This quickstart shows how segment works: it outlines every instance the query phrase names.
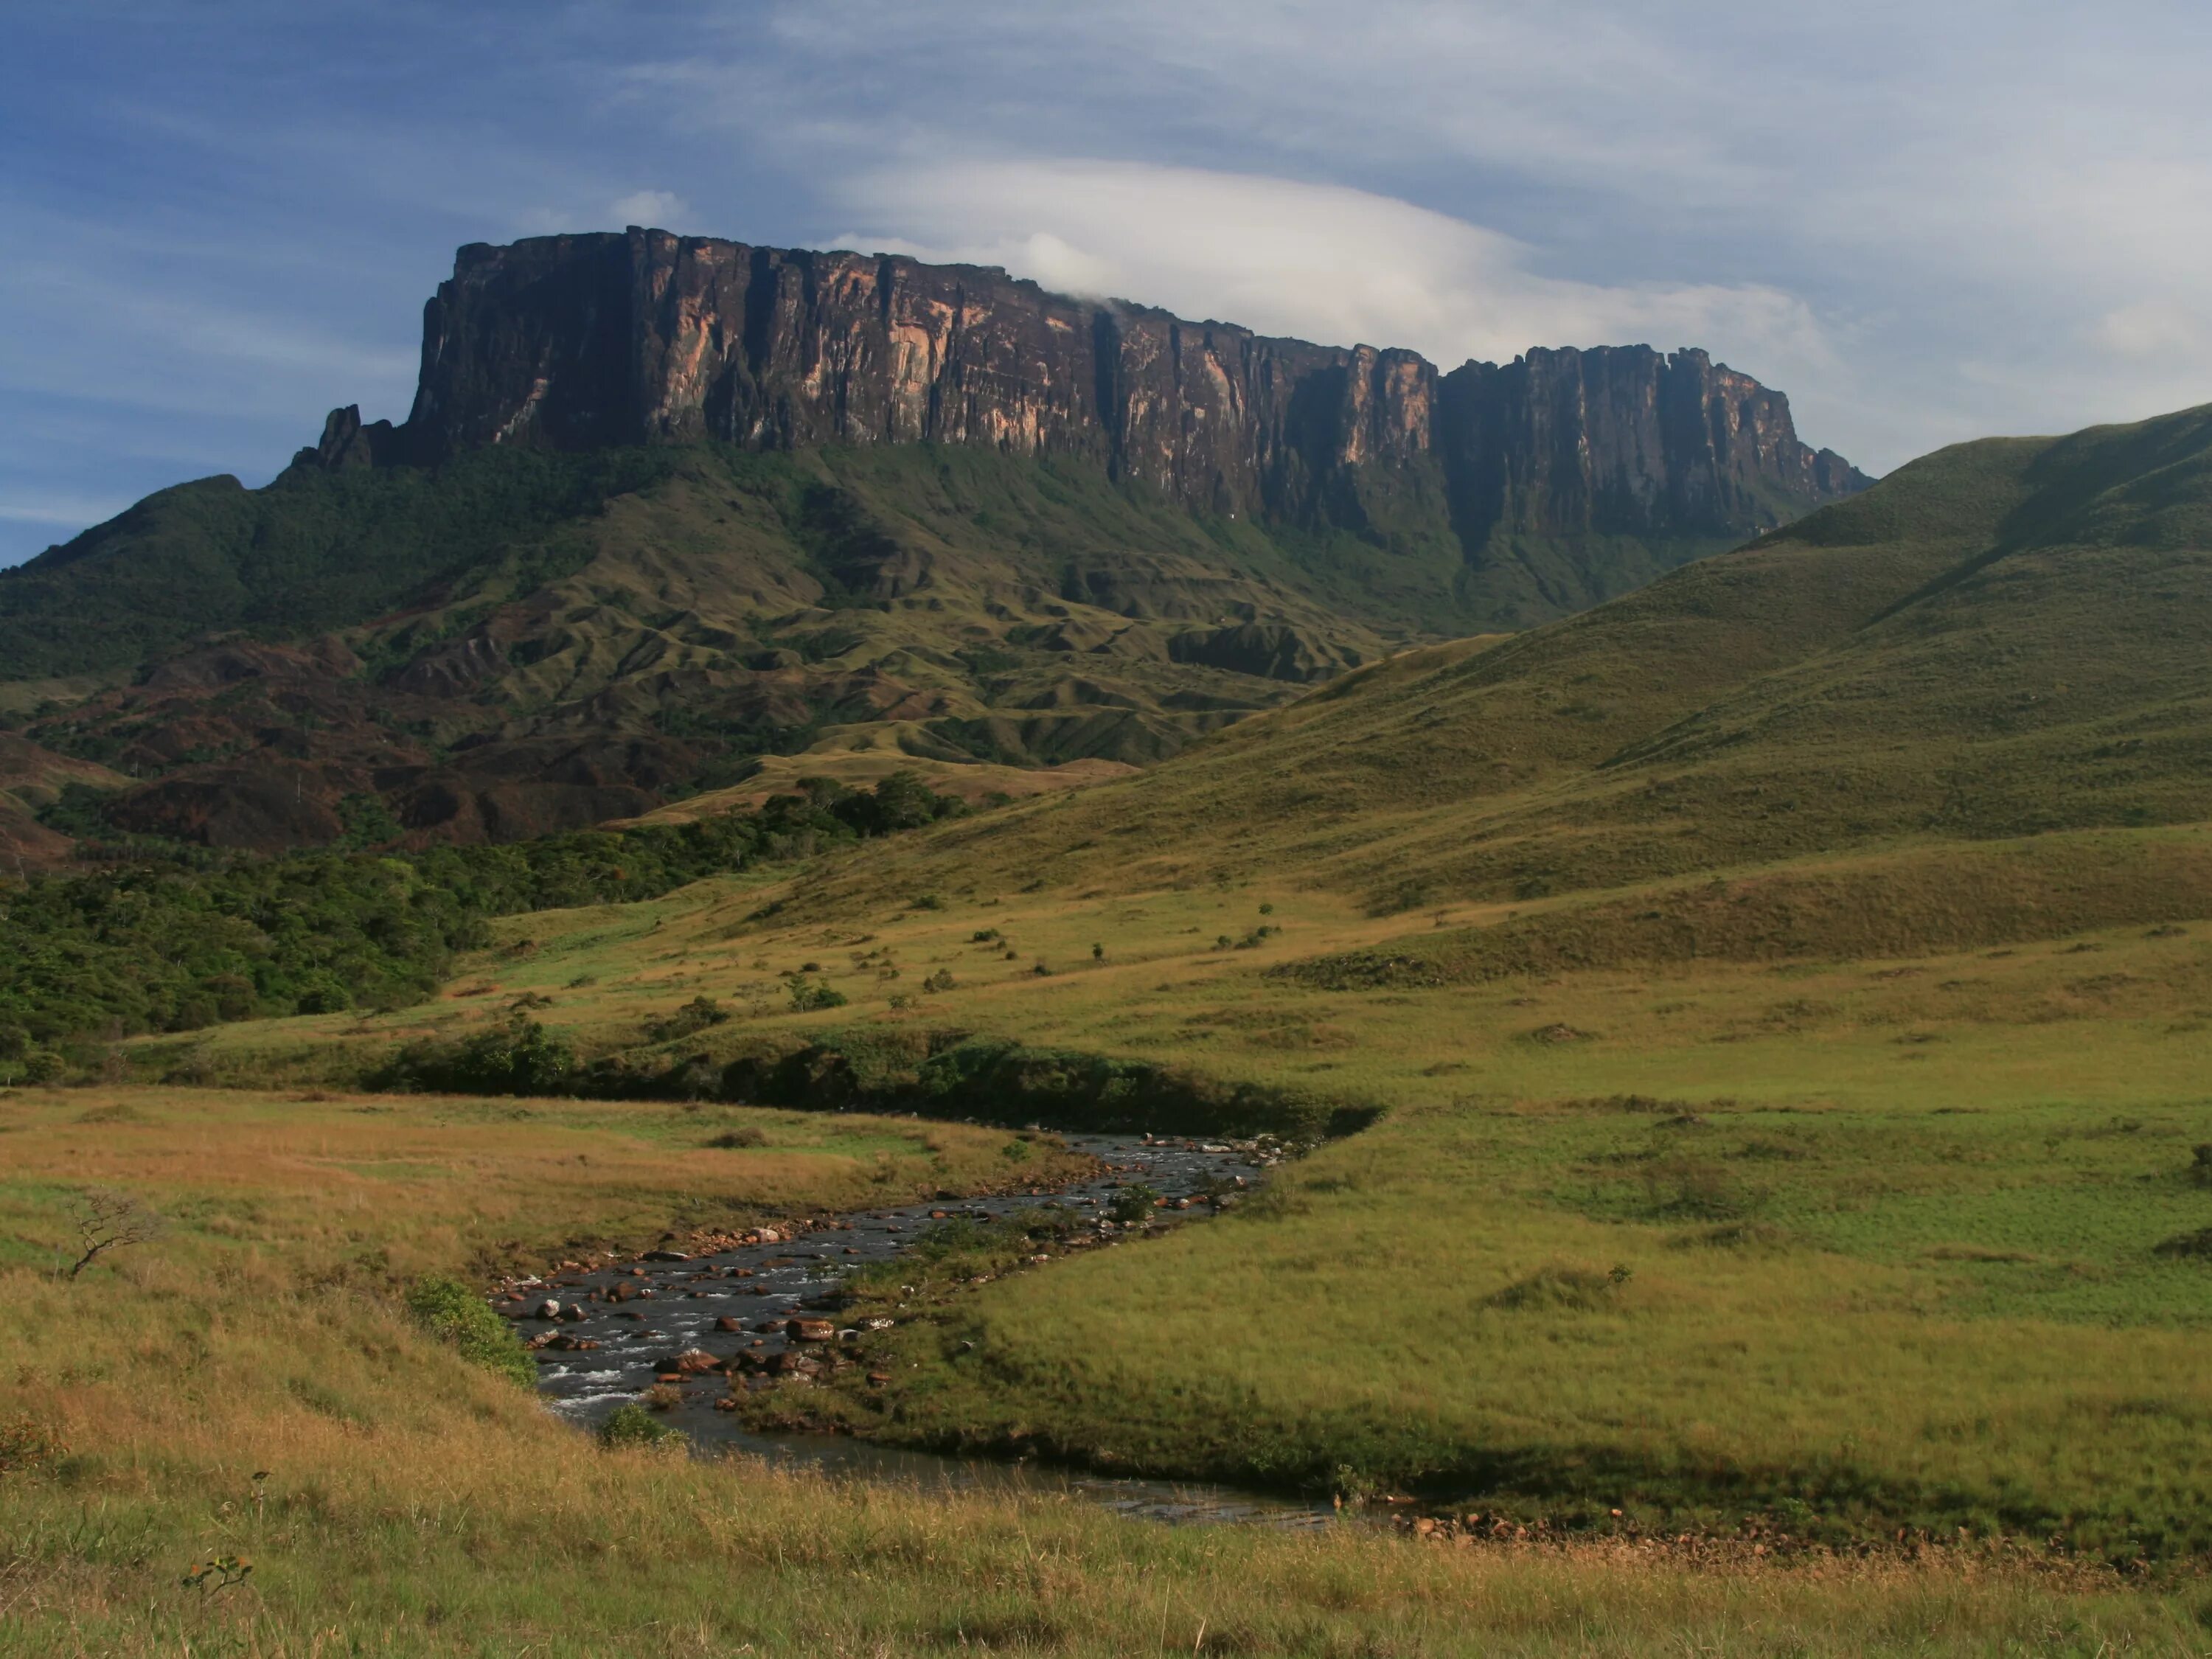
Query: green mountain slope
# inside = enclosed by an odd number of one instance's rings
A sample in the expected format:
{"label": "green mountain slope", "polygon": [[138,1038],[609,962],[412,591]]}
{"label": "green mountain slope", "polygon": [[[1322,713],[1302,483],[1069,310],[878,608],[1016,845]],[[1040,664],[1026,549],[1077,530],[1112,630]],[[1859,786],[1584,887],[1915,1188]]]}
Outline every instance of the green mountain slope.
{"label": "green mountain slope", "polygon": [[1483,649],[1419,653],[1345,677],[1292,706],[1230,731],[1152,775],[1018,817],[991,837],[969,838],[947,863],[1048,870],[1054,879],[1133,884],[1291,866],[1386,909],[1454,897],[1528,897],[1920,837],[2008,837],[2057,829],[2182,823],[2212,816],[2212,410],[2055,440],[2000,440],[1960,446],[1914,462],[1864,495],[1585,614]]}
{"label": "green mountain slope", "polygon": [[587,824],[741,779],[759,756],[823,749],[818,771],[838,772],[850,753],[887,750],[945,767],[1153,761],[1312,682],[1385,653],[1449,605],[1452,573],[1437,560],[1318,536],[1288,545],[1247,522],[1190,514],[1085,465],[924,446],[757,454],[705,445],[574,456],[489,449],[439,468],[295,469],[258,493],[219,479],[170,491],[0,581],[0,660],[24,679],[106,670],[108,690],[35,715],[26,734],[58,753],[113,766],[140,782],[103,809],[107,829],[265,848],[340,840],[377,813],[417,837],[504,839]]}
{"label": "green mountain slope", "polygon": [[444,468],[331,471],[295,465],[263,490],[249,490],[227,475],[164,489],[70,541],[0,575],[0,679],[33,679],[135,669],[204,635],[241,630],[262,639],[287,640],[362,623],[422,590],[599,509],[610,496],[645,488],[666,473],[672,458],[640,450],[569,455],[494,449],[469,453]]}

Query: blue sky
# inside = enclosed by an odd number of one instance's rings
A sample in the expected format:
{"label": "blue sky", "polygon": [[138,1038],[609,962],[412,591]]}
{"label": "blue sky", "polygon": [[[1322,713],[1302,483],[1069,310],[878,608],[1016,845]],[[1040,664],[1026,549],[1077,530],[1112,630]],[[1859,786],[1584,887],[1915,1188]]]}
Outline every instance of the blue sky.
{"label": "blue sky", "polygon": [[2212,7],[1969,0],[1816,8],[1651,0],[1544,4],[1100,0],[1066,8],[1006,0],[638,0],[638,3],[10,0],[0,96],[0,563],[30,556],[167,483],[223,471],[264,483],[339,403],[399,419],[410,399],[422,305],[461,242],[639,222],[762,242],[903,250],[998,263],[1045,281],[1326,340],[1415,347],[1449,364],[1538,344],[1695,343],[1790,393],[1802,434],[1875,470],[1978,433],[2063,430],[2212,399]]}

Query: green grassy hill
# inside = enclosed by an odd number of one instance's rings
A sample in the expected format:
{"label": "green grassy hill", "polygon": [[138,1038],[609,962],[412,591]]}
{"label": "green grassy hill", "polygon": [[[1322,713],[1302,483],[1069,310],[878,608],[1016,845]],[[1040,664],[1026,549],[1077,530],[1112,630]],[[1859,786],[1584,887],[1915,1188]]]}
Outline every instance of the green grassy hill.
{"label": "green grassy hill", "polygon": [[1870,490],[1735,552],[1703,561],[1590,612],[1484,647],[1418,652],[1349,675],[1266,719],[1242,724],[1150,775],[1023,812],[945,842],[941,878],[1028,868],[1058,884],[1130,886],[1294,868],[1384,911],[1464,898],[1528,898],[1920,838],[2001,838],[2052,830],[2181,823],[2212,815],[2206,642],[2212,632],[2212,410],[2055,440],[2002,440],[1959,446],[1913,463]]}
{"label": "green grassy hill", "polygon": [[260,491],[221,477],[175,487],[0,578],[0,696],[31,739],[61,755],[116,768],[136,786],[58,829],[151,835],[258,850],[329,844],[373,820],[421,839],[507,839],[580,827],[745,780],[763,757],[816,752],[807,770],[840,775],[855,752],[885,751],[941,767],[1152,762],[1322,680],[1415,644],[1607,596],[1725,544],[1684,538],[1470,552],[1455,538],[1434,479],[1371,477],[1355,532],[1191,512],[1088,463],[920,444],[755,454],[714,444],[567,453],[492,447],[429,466],[321,467],[310,454]]}
{"label": "green grassy hill", "polygon": [[[845,854],[789,845],[732,873],[630,902],[505,915],[436,998],[131,1042],[87,1061],[148,1086],[26,1091],[4,1102],[23,1177],[0,1187],[27,1253],[66,1233],[55,1194],[97,1174],[178,1215],[183,1237],[141,1275],[102,1273],[67,1310],[19,1267],[43,1353],[166,1297],[208,1325],[195,1363],[245,1380],[207,1425],[143,1423],[141,1373],[203,1376],[155,1343],[85,1377],[48,1359],[0,1382],[0,1417],[89,1449],[19,1500],[57,1540],[90,1490],[125,1492],[157,1556],[206,1536],[217,1471],[270,1470],[272,1620],[328,1616],[360,1559],[397,1564],[379,1582],[404,1630],[438,1564],[392,1549],[378,1519],[463,1489],[473,1562],[541,1556],[547,1498],[341,1363],[315,1363],[333,1331],[389,1358],[389,1377],[439,1358],[413,1354],[373,1288],[390,1258],[412,1272],[665,1237],[764,1202],[754,1176],[715,1160],[755,1145],[781,1161],[769,1193],[981,1180],[990,1131],[886,1115],[1010,1124],[1089,1111],[1155,1114],[1149,1127],[1212,1133],[1232,1108],[1279,1128],[1366,1125],[1272,1171],[1266,1189],[1132,1249],[1065,1253],[1049,1235],[963,1235],[854,1309],[872,1323],[852,1384],[778,1387],[738,1402],[755,1424],[823,1423],[896,1443],[1219,1477],[1420,1512],[1434,1547],[1407,1540],[1399,1562],[1496,1571],[1419,1591],[1428,1634],[1354,1630],[1373,1562],[1346,1555],[1176,1634],[1178,1649],[1644,1652],[2198,1652],[2212,1557],[2212,776],[2201,753],[2212,550],[2212,416],[1945,451],[1862,497],[1585,615],[1510,638],[1425,646],[1366,665],[1195,744],[1140,775],[934,824]],[[942,1532],[923,1542],[879,1494],[806,1486],[803,1511],[821,1531],[787,1561],[775,1537],[726,1531],[782,1491],[742,1466],[655,1583],[654,1618],[702,1619],[727,1602],[728,1558],[806,1608],[855,1607],[847,1646],[988,1558],[994,1521],[940,1504]],[[526,1038],[574,1056],[576,1093],[333,1100],[331,1092]],[[1058,1545],[1050,1579],[1006,1581],[1062,1622],[1023,1626],[1003,1644],[1048,1651],[1160,1643],[1127,1622],[1132,1591],[1082,1599],[1102,1559],[1092,1540]],[[120,1650],[147,1572],[43,1546],[41,1604]],[[554,583],[575,640],[560,675],[616,693],[583,625],[593,604],[694,649],[696,567],[659,618],[609,573]],[[593,1463],[579,1484],[570,1449],[529,1443],[635,1532],[640,1513],[689,1515],[686,1467]],[[1600,1552],[1607,1582],[1678,1562],[1680,1583],[1638,1578],[1632,1614],[1587,1616],[1545,1574]],[[1273,1559],[1261,1544],[1129,1570],[1147,1593],[1224,1582]],[[439,1622],[472,1638],[518,1617],[476,1572],[437,1602]],[[629,1602],[549,1602],[587,1646],[643,1626]],[[240,1249],[299,1292],[240,1301],[220,1267]],[[746,1632],[818,1632],[765,1589]],[[1018,1513],[1024,1573],[1059,1509]],[[968,1603],[940,1645],[975,1645]]]}

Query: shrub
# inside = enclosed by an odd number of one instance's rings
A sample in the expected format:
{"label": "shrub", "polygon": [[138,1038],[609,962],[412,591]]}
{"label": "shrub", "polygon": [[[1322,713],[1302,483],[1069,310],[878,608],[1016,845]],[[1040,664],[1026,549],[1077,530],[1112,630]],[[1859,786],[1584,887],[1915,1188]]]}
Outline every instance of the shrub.
{"label": "shrub", "polygon": [[504,1094],[551,1094],[563,1091],[576,1070],[575,1054],[568,1041],[519,1012],[502,1024],[456,1042],[424,1042],[408,1045],[389,1063],[365,1079],[371,1089]]}
{"label": "shrub", "polygon": [[767,1136],[759,1127],[749,1126],[721,1132],[706,1143],[709,1147],[721,1149],[744,1149],[762,1147],[767,1144]]}
{"label": "shrub", "polygon": [[955,978],[949,969],[941,969],[927,976],[923,982],[923,991],[933,994],[948,991],[955,988]]}
{"label": "shrub", "polygon": [[826,984],[812,981],[803,973],[788,975],[786,981],[793,1012],[805,1012],[847,1006],[848,999],[842,993]]}
{"label": "shrub", "polygon": [[351,999],[344,988],[331,976],[319,975],[312,977],[301,985],[295,1001],[295,1012],[303,1015],[320,1014],[343,1012],[350,1006]]}
{"label": "shrub", "polygon": [[1133,1183],[1116,1194],[1109,1209],[1110,1218],[1124,1224],[1133,1224],[1149,1218],[1154,1209],[1159,1194],[1153,1188],[1143,1183]]}
{"label": "shrub", "polygon": [[66,1449],[51,1425],[27,1413],[19,1413],[0,1419],[0,1477],[34,1474],[48,1468],[65,1454]]}
{"label": "shrub", "polygon": [[618,1407],[596,1431],[599,1444],[606,1449],[654,1448],[681,1441],[681,1432],[655,1419],[643,1406],[631,1401]]}
{"label": "shrub", "polygon": [[2212,1144],[2202,1144],[2194,1148],[2191,1175],[2195,1185],[2212,1188]]}
{"label": "shrub", "polygon": [[657,1042],[678,1040],[727,1021],[731,1017],[717,1000],[702,994],[679,1007],[672,1015],[649,1023],[646,1030],[651,1040]]}
{"label": "shrub", "polygon": [[1607,1305],[1617,1289],[1631,1277],[1630,1269],[1617,1266],[1606,1273],[1570,1266],[1550,1266],[1507,1286],[1486,1298],[1486,1305],[1506,1310],[1547,1309],[1589,1310]]}
{"label": "shrub", "polygon": [[412,1318],[427,1334],[455,1347],[465,1359],[526,1387],[534,1385],[535,1372],[532,1362],[507,1323],[479,1297],[453,1279],[435,1276],[421,1279],[406,1292],[406,1306]]}
{"label": "shrub", "polygon": [[165,1219],[127,1194],[107,1189],[91,1189],[80,1195],[74,1207],[82,1252],[66,1274],[74,1280],[101,1255],[113,1249],[149,1243],[161,1237],[166,1229]]}
{"label": "shrub", "polygon": [[2154,1247],[2154,1254],[2171,1259],[2212,1261],[2212,1226],[2166,1239]]}

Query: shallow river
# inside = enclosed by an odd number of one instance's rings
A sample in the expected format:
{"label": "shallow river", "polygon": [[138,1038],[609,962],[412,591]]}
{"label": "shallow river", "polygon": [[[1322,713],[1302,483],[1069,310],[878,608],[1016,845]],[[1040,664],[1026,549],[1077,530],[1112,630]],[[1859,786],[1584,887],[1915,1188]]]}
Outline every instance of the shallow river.
{"label": "shallow river", "polygon": [[[895,1258],[945,1217],[994,1218],[1048,1204],[1103,1218],[1121,1187],[1139,1182],[1174,1200],[1231,1179],[1257,1187],[1268,1158],[1249,1145],[1067,1134],[1068,1147],[1102,1160],[1107,1170],[1061,1188],[979,1199],[953,1199],[847,1214],[793,1238],[684,1259],[613,1262],[532,1285],[502,1308],[529,1334],[550,1331],[599,1345],[592,1350],[538,1353],[540,1386],[557,1412],[587,1427],[653,1387],[659,1359],[695,1347],[724,1361],[744,1349],[768,1359],[793,1345],[781,1329],[756,1328],[802,1316],[836,1320],[836,1287],[847,1268]],[[933,1486],[1016,1490],[1079,1498],[1126,1514],[1176,1522],[1245,1522],[1291,1527],[1324,1524],[1334,1513],[1328,1503],[1306,1504],[1212,1486],[1092,1475],[1042,1464],[947,1456],[890,1448],[839,1435],[751,1433],[712,1407],[726,1380],[715,1372],[690,1382],[664,1419],[707,1450],[726,1449],[846,1478]],[[533,1313],[550,1297],[571,1310],[571,1318],[547,1324]]]}

